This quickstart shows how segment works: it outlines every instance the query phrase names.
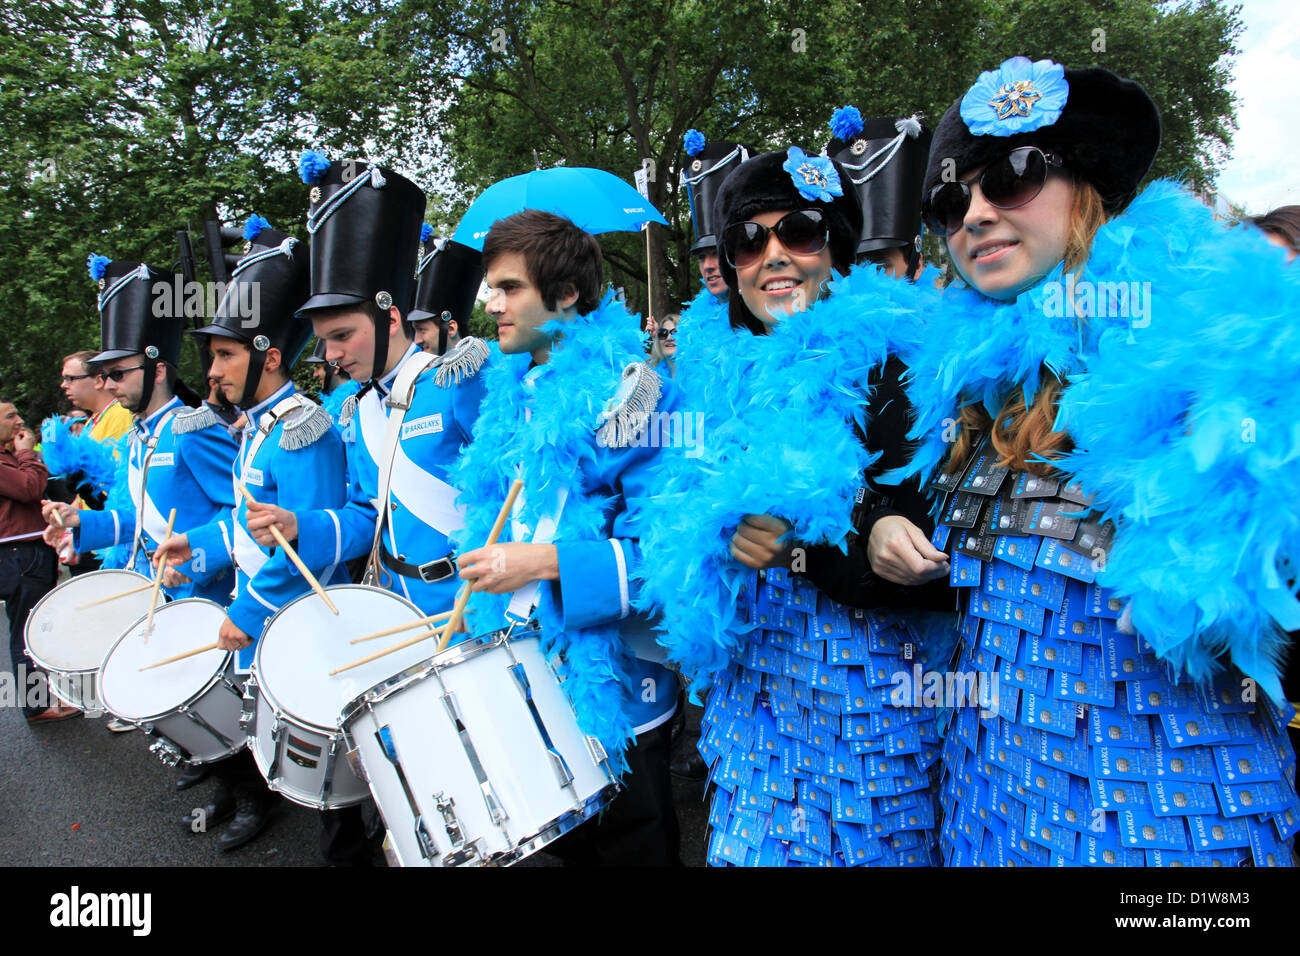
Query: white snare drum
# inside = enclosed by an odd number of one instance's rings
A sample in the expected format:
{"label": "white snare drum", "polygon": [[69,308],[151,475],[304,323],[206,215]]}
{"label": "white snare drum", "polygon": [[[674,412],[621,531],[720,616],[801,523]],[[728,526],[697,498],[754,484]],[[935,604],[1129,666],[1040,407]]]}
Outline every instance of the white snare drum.
{"label": "white snare drum", "polygon": [[309,593],[285,605],[269,622],[259,641],[251,674],[245,686],[244,725],[257,766],[271,789],[304,806],[327,809],[351,806],[370,796],[367,786],[352,770],[346,758],[347,749],[338,722],[344,706],[368,686],[431,655],[437,644],[431,639],[332,677],[329,672],[357,659],[429,630],[428,625],[355,645],[350,640],[425,617],[414,604],[386,590],[362,585],[340,585],[326,589],[340,613],[336,617],[315,593]]}
{"label": "white snare drum", "polygon": [[347,708],[341,720],[386,822],[391,845],[401,866],[507,865],[517,862],[601,811],[617,790],[599,742],[583,734],[561,686],[539,647],[539,630],[533,628],[501,631],[468,640],[371,688]]}
{"label": "white snare drum", "polygon": [[101,691],[104,707],[116,717],[134,724],[157,739],[150,749],[167,765],[208,763],[237,752],[247,741],[239,725],[243,692],[233,673],[233,653],[215,649],[141,672],[142,667],[215,641],[227,612],[218,603],[199,598],[188,598],[169,603],[155,611],[152,631],[145,642],[145,618],[138,619],[116,642],[105,657],[101,673]]}
{"label": "white snare drum", "polygon": [[91,713],[103,710],[99,697],[99,672],[107,651],[130,625],[148,612],[151,591],[142,591],[82,610],[82,605],[150,584],[150,578],[128,570],[101,570],[74,577],[50,591],[32,609],[25,628],[25,640],[28,657],[48,672],[51,691],[62,701]]}

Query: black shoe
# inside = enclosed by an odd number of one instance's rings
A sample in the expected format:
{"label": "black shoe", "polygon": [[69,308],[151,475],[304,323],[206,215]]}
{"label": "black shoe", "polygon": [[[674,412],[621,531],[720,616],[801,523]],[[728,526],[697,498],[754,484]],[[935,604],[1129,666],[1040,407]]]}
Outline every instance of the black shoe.
{"label": "black shoe", "polygon": [[266,827],[271,815],[269,793],[264,793],[254,796],[239,795],[236,800],[237,810],[234,819],[221,835],[218,841],[219,848],[224,852],[232,851],[250,842]]}
{"label": "black shoe", "polygon": [[676,777],[689,780],[705,780],[708,773],[708,767],[699,753],[692,747],[686,754],[675,757],[669,763],[670,773]]}
{"label": "black shoe", "polygon": [[194,765],[186,768],[176,780],[175,787],[178,792],[186,790],[207,778],[211,772],[211,765]]}
{"label": "black shoe", "polygon": [[195,811],[185,814],[181,819],[182,826],[188,831],[198,833],[206,832],[236,815],[236,801],[227,789],[219,787],[217,792],[207,805]]}

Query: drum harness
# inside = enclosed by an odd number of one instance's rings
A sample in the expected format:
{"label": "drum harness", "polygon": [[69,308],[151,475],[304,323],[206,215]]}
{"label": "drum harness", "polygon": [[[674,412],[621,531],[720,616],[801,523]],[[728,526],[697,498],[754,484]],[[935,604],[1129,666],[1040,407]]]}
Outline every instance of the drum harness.
{"label": "drum harness", "polygon": [[[153,431],[143,443],[145,450],[141,471],[140,500],[136,503],[136,520],[131,551],[126,564],[128,568],[132,566],[141,549],[145,508],[147,497],[147,476],[151,461],[163,430],[175,415],[177,410],[172,408],[162,416]],[[146,559],[151,561],[153,556],[146,547],[144,552]]]}

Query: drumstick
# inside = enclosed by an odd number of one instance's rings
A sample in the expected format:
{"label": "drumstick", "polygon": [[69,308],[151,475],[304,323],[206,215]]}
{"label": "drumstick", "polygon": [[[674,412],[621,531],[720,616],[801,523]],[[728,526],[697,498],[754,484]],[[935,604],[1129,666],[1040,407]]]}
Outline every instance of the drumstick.
{"label": "drumstick", "polygon": [[154,586],[153,580],[139,586],[122,592],[98,599],[76,606],[75,610],[81,611],[147,590],[152,590]]}
{"label": "drumstick", "polygon": [[219,641],[217,641],[158,661],[148,665],[138,668],[141,672],[203,653],[207,651],[219,648]]}
{"label": "drumstick", "polygon": [[[333,614],[340,615],[339,611],[318,581],[293,548],[289,544],[276,524],[270,524],[269,529],[272,536],[294,564],[315,593],[319,595]],[[258,504],[241,480],[237,483],[239,488],[249,504]]]}
{"label": "drumstick", "polygon": [[451,617],[453,611],[450,610],[419,619],[384,630],[350,640],[350,644],[356,644],[391,635],[414,628],[440,622]]}
{"label": "drumstick", "polygon": [[[460,626],[471,592],[471,583],[466,582],[457,598],[452,617],[444,626],[437,650],[439,653],[446,648],[452,635]],[[511,488],[492,528],[487,542],[483,547],[490,547],[495,544],[513,507],[515,500],[523,487],[523,479],[516,479],[512,484]]]}
{"label": "drumstick", "polygon": [[66,527],[62,518],[56,506],[56,507],[51,510],[51,517],[54,523],[60,528],[64,528]]}
{"label": "drumstick", "polygon": [[156,606],[165,568],[165,560],[164,555],[167,542],[171,537],[177,512],[174,507],[170,511],[165,533],[163,539],[155,553],[159,563],[153,583],[153,589],[147,616],[143,642],[147,643],[148,637],[151,632]]}
{"label": "drumstick", "polygon": [[[429,631],[330,671],[330,676],[334,676],[344,671],[352,669],[437,635],[437,631]],[[523,486],[522,479],[516,479],[511,488],[494,524],[485,547],[495,544],[515,501]],[[459,592],[452,616],[443,630],[441,643],[437,651],[443,650],[451,632],[448,629],[458,626],[470,593],[470,587],[467,582]]]}

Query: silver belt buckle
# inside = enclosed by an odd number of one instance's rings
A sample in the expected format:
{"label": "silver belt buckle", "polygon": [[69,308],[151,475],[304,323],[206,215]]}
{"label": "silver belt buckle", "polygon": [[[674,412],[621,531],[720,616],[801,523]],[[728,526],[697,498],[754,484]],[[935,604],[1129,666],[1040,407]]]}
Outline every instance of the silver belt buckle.
{"label": "silver belt buckle", "polygon": [[[421,580],[427,583],[437,583],[452,577],[457,571],[454,553],[443,558],[418,566],[418,572]],[[448,570],[437,577],[431,576],[431,570],[440,565],[445,565]]]}

